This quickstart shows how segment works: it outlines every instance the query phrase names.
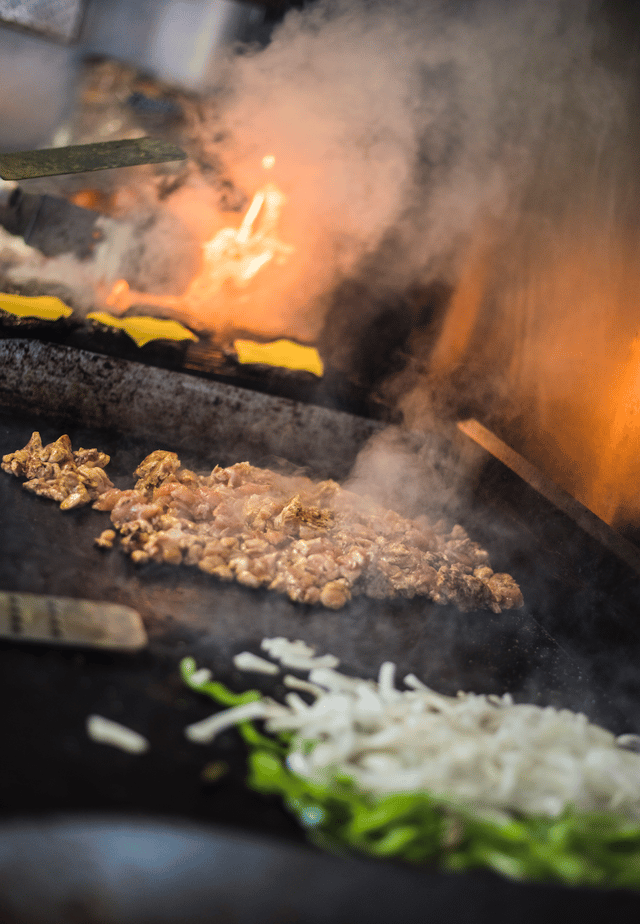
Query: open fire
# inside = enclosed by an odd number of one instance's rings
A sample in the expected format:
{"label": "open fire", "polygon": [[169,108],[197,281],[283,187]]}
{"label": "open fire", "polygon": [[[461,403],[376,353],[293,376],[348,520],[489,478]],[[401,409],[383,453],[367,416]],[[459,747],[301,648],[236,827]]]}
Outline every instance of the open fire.
{"label": "open fire", "polygon": [[[234,183],[254,196],[241,215],[237,205],[220,209],[204,172],[152,202],[155,212],[178,220],[146,263],[159,267],[184,228],[196,241],[198,269],[171,280],[171,272],[155,277],[108,256],[97,266],[42,261],[8,279],[70,280],[75,270],[90,277],[90,296],[115,314],[142,313],[175,317],[199,332],[244,349],[247,339],[283,341],[277,364],[287,365],[286,341],[318,345],[332,295],[346,279],[364,280],[383,304],[436,281],[454,292],[439,324],[412,338],[408,375],[393,395],[409,426],[433,419],[433,383],[455,394],[459,370],[465,370],[465,385],[448,409],[468,404],[518,450],[607,522],[622,526],[640,521],[638,444],[640,396],[640,349],[634,295],[638,290],[635,224],[620,220],[620,200],[631,197],[618,142],[630,129],[619,83],[599,65],[586,15],[560,0],[545,10],[524,0],[498,16],[481,2],[467,20],[401,3],[370,11],[344,2],[289,16],[268,47],[235,61],[222,143],[211,125],[197,125],[199,160],[235,173]],[[75,187],[67,196],[74,202],[100,210],[109,197]],[[132,201],[122,216],[126,222],[142,201],[122,183]],[[388,47],[398,47],[397,74],[388,70]],[[343,306],[356,322],[366,307],[357,303]],[[358,326],[345,323],[344,338],[358,337]],[[534,26],[537,42],[521,43]],[[127,243],[132,251],[137,241],[135,228]],[[250,361],[270,361],[252,351]],[[313,372],[323,372],[316,352]]]}
{"label": "open fire", "polygon": [[[261,269],[271,262],[282,264],[295,249],[278,238],[278,224],[286,198],[275,183],[267,182],[254,196],[239,226],[223,228],[202,245],[202,266],[184,293],[180,296],[152,294],[132,290],[125,279],[118,280],[105,300],[108,306],[122,312],[134,306],[149,305],[157,309],[170,309],[197,328],[208,327],[214,330],[220,326],[220,320],[228,324],[229,311],[221,311],[221,303],[236,299],[239,291],[245,288]],[[265,155],[261,163],[265,170],[271,169],[276,162],[273,156]],[[238,317],[238,327],[242,324]]]}
{"label": "open fire", "polygon": [[[255,194],[238,227],[224,226],[202,245],[202,260],[200,268],[182,295],[157,294],[133,290],[126,279],[118,279],[105,299],[106,306],[120,314],[148,305],[155,313],[168,313],[199,331],[242,330],[244,326],[242,318],[246,300],[244,292],[255,277],[270,263],[280,267],[294,251],[294,247],[280,239],[279,222],[287,198],[275,182],[267,182]],[[316,349],[282,337],[275,341],[264,343],[244,338],[232,341],[240,363],[257,363],[309,371],[321,377],[324,365]],[[265,155],[261,162],[263,170],[271,170],[275,164],[274,155]],[[253,291],[252,298],[264,298],[268,312],[269,298],[268,293]]]}

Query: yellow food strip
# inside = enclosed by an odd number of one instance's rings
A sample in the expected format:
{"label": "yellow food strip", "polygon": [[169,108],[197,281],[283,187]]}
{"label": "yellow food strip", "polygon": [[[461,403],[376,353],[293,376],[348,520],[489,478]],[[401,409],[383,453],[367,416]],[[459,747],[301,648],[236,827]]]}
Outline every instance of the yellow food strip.
{"label": "yellow food strip", "polygon": [[320,377],[323,375],[324,369],[322,361],[318,352],[315,348],[301,345],[289,340],[283,339],[267,343],[260,343],[249,340],[234,340],[234,346],[240,363],[261,363],[275,366],[308,371]]}
{"label": "yellow food strip", "polygon": [[93,320],[110,327],[121,329],[131,337],[140,347],[151,341],[159,339],[178,341],[188,339],[197,341],[198,337],[191,331],[178,322],[168,319],[145,316],[135,316],[120,318],[111,315],[105,312],[92,312],[87,315],[88,319]]}
{"label": "yellow food strip", "polygon": [[74,312],[58,298],[51,296],[26,296],[4,293],[0,293],[0,309],[10,314],[20,317],[31,317],[46,320],[53,321],[68,317]]}

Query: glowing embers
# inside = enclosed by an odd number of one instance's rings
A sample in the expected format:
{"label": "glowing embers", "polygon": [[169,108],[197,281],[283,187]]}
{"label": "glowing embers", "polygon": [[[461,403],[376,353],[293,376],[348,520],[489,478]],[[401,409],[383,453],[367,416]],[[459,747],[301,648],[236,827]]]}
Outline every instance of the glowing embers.
{"label": "glowing embers", "polygon": [[[237,291],[245,288],[261,269],[271,262],[282,263],[295,249],[278,238],[278,226],[280,217],[286,198],[274,183],[268,182],[256,193],[239,226],[222,228],[202,246],[203,263],[200,272],[196,275],[183,295],[161,295],[132,291],[125,279],[115,284],[106,301],[109,306],[121,312],[135,305],[148,305],[175,310],[195,322],[216,323],[216,301],[225,286],[230,286]],[[264,169],[270,169],[276,161],[270,154],[261,161]]]}

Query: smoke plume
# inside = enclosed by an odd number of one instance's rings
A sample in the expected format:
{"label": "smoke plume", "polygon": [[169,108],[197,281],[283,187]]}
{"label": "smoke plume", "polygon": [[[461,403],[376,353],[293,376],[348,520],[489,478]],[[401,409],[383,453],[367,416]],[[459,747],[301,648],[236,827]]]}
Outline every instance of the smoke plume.
{"label": "smoke plume", "polygon": [[[615,330],[615,348],[620,359],[633,336],[634,251],[630,149],[628,53],[611,3],[527,0],[459,2],[400,0],[320,0],[288,15],[265,48],[242,53],[230,64],[221,120],[227,131],[220,151],[236,182],[248,191],[260,185],[260,156],[275,155],[274,173],[288,198],[282,237],[297,246],[286,272],[271,284],[266,312],[294,336],[322,339],[327,361],[348,375],[370,350],[379,362],[379,349],[365,345],[364,332],[400,327],[407,294],[438,282],[454,293],[442,322],[408,341],[409,365],[386,387],[410,428],[432,430],[440,409],[433,407],[434,379],[443,379],[448,401],[480,412],[537,462],[577,496],[589,499],[583,484],[599,466],[578,433],[605,426],[608,409],[595,406],[593,390],[606,390],[617,367],[605,358],[590,381],[591,358]],[[374,326],[384,304],[399,304],[390,325]],[[371,484],[381,482],[372,453]],[[357,479],[366,486],[366,466],[361,462]],[[392,470],[403,472],[395,447]]]}
{"label": "smoke plume", "polygon": [[296,255],[280,282],[270,279],[270,311],[280,311],[299,336],[315,336],[322,323],[327,293],[341,279],[364,272],[381,292],[403,292],[410,286],[436,278],[455,284],[473,243],[513,223],[543,151],[550,143],[560,158],[570,156],[577,149],[561,150],[571,132],[587,133],[580,146],[606,133],[617,118],[618,87],[595,57],[590,3],[518,1],[507,4],[482,0],[472,3],[423,2],[414,0],[320,0],[301,11],[290,11],[265,48],[242,53],[232,62],[227,79],[221,120],[228,134],[221,153],[235,180],[249,191],[261,184],[260,160],[266,152],[275,155],[274,177],[290,199],[284,215],[283,237],[296,245]]}
{"label": "smoke plume", "polygon": [[[399,347],[406,367],[383,387],[410,427],[431,429],[442,408],[432,406],[438,378],[456,413],[463,406],[501,429],[512,444],[611,522],[622,504],[639,506],[632,498],[611,497],[623,471],[634,497],[639,472],[623,404],[632,416],[639,401],[635,296],[638,286],[637,188],[629,70],[637,75],[631,29],[620,28],[622,0],[511,0],[317,0],[288,13],[263,47],[243,48],[232,55],[211,97],[195,105],[213,116],[198,126],[200,150],[210,155],[209,173],[199,172],[193,157],[191,179],[160,202],[146,203],[135,227],[116,228],[100,251],[101,267],[36,261],[39,279],[80,279],[81,305],[91,305],[96,288],[125,275],[135,289],[179,295],[186,288],[202,242],[225,224],[239,225],[239,208],[270,180],[287,196],[276,235],[291,255],[260,270],[245,291],[212,305],[211,326],[219,334],[235,329],[320,343],[326,367],[368,386],[385,370],[385,355]],[[434,321],[419,300],[436,286],[448,303]],[[227,183],[229,215],[219,210],[221,182]],[[11,271],[18,281],[34,272],[26,267]],[[267,173],[261,161],[269,153],[276,161]],[[223,165],[213,180],[212,163]]]}

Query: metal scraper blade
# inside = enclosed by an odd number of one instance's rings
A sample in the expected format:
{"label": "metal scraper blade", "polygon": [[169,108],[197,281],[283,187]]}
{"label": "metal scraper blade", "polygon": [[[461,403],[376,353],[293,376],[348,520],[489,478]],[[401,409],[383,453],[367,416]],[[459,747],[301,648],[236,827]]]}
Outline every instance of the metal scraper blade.
{"label": "metal scraper blade", "polygon": [[0,592],[0,637],[20,641],[44,642],[62,645],[84,646],[120,650],[137,650],[147,645],[147,635],[139,614],[131,608],[111,603],[24,593]]}
{"label": "metal scraper blade", "polygon": [[186,159],[186,153],[176,145],[162,140],[144,137],[140,138],[93,143],[63,147],[7,153],[0,153],[0,177],[5,180],[19,180],[46,176],[61,175],[148,164],[174,161]]}

